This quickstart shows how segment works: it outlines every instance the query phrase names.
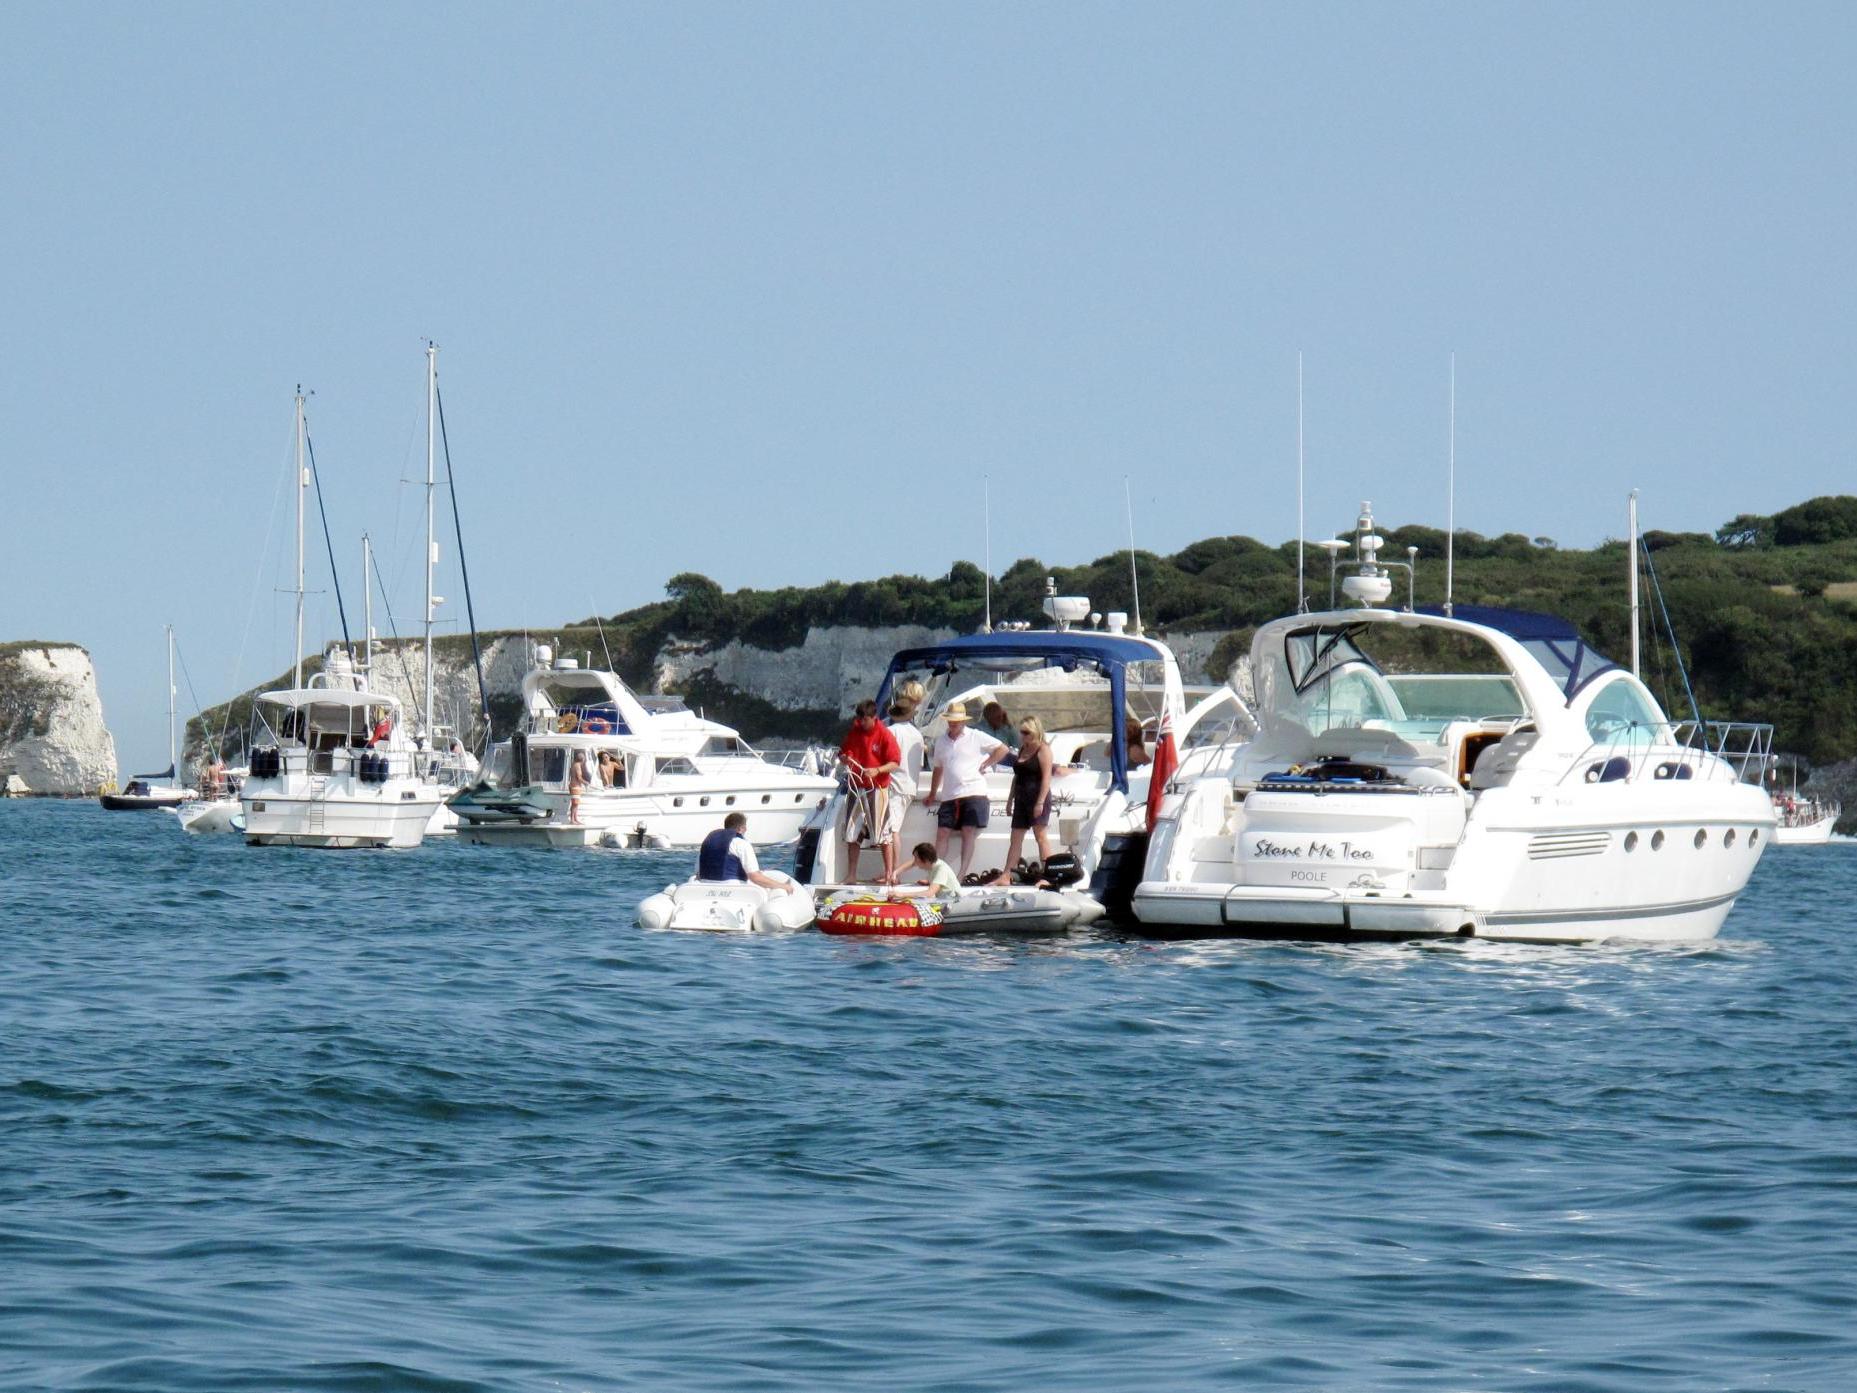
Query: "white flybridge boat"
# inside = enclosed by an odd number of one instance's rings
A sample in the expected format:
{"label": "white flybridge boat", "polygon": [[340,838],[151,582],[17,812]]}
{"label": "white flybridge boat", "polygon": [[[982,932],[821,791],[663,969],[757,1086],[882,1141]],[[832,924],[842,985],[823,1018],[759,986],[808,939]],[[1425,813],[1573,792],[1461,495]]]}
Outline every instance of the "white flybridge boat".
{"label": "white flybridge boat", "polygon": [[450,800],[463,841],[486,845],[605,846],[636,849],[696,847],[731,811],[748,817],[747,839],[758,846],[790,842],[835,786],[833,779],[762,756],[730,728],[664,699],[641,700],[616,673],[589,668],[537,644],[532,669],[523,680],[524,721],[514,737],[494,747],[483,779]]}
{"label": "white flybridge boat", "polygon": [[1823,845],[1829,842],[1841,812],[1840,803],[1795,791],[1790,793],[1776,792],[1771,795],[1777,821],[1773,836],[1774,841],[1781,845]]}
{"label": "white flybridge boat", "polygon": [[250,752],[250,771],[240,791],[244,835],[249,845],[290,845],[338,848],[418,846],[442,796],[439,789],[421,778],[414,764],[415,747],[405,728],[397,698],[371,689],[345,649],[331,646],[321,671],[304,680],[301,659],[304,609],[304,505],[309,476],[303,460],[307,439],[302,389],[296,395],[297,522],[295,652],[292,687],[259,694],[254,707],[270,731],[272,743],[255,745]]}
{"label": "white flybridge boat", "polygon": [[[971,712],[997,700],[1014,723],[1037,716],[1054,753],[1049,832],[1054,872],[1065,855],[1065,878],[1113,911],[1124,907],[1141,870],[1139,850],[1149,814],[1170,774],[1193,775],[1220,767],[1250,730],[1249,715],[1231,686],[1219,687],[1190,707],[1173,651],[1157,640],[1127,632],[1125,614],[1093,615],[1086,597],[1059,596],[1048,581],[1044,609],[1053,626],[1039,631],[1017,623],[894,654],[876,700],[887,711],[894,689],[908,677],[924,681],[925,698],[912,719],[923,732],[925,759],[946,727],[941,713],[957,702]],[[880,853],[873,844],[858,848],[855,865],[846,865],[842,839],[850,793],[842,791],[806,825],[796,859],[799,879],[823,893],[835,887],[871,887],[881,875]],[[988,824],[976,837],[972,871],[1003,869],[1012,836],[1006,805],[1013,771],[1003,764],[987,772]],[[899,838],[904,863],[914,845],[936,840],[936,816],[924,803],[931,779],[926,768],[912,773],[917,795],[906,810]],[[1082,923],[1099,916],[1092,903],[1071,918]],[[1140,726],[1143,747],[1130,751],[1130,726]],[[1036,844],[1028,832],[1023,855],[1036,858]]]}
{"label": "white flybridge boat", "polygon": [[1451,935],[1534,942],[1708,939],[1716,934],[1773,835],[1775,816],[1765,792],[1741,775],[1766,766],[1770,726],[1670,721],[1642,682],[1586,646],[1569,623],[1545,615],[1459,605],[1451,613],[1382,608],[1393,589],[1366,504],[1354,539],[1359,571],[1342,588],[1361,607],[1291,615],[1259,628],[1251,649],[1260,731],[1223,773],[1174,779],[1154,828],[1133,908],[1144,927],[1167,934],[1406,938]]}
{"label": "white flybridge boat", "polygon": [[415,771],[415,745],[404,731],[398,699],[369,689],[343,649],[332,647],[321,670],[296,688],[261,693],[256,699],[278,741],[273,745],[253,748],[250,771],[241,793],[245,838],[250,845],[416,848],[442,795]]}

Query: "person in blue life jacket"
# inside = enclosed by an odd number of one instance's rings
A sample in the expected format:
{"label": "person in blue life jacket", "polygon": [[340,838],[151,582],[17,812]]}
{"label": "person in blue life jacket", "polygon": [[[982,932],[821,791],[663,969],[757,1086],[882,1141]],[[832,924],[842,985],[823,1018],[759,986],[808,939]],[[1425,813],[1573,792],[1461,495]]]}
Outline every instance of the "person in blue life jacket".
{"label": "person in blue life jacket", "polygon": [[753,847],[744,836],[747,824],[746,814],[735,812],[726,816],[723,827],[709,833],[699,847],[696,879],[706,882],[746,881],[774,893],[784,893],[790,886],[784,878],[760,871]]}

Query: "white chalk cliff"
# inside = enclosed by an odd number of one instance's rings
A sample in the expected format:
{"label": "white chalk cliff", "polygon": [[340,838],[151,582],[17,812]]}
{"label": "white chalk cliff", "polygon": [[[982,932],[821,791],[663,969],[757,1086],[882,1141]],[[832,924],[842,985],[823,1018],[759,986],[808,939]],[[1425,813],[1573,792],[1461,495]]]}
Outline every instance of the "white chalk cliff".
{"label": "white chalk cliff", "polygon": [[92,793],[117,779],[116,750],[105,721],[89,652],[73,644],[0,644],[0,785],[18,792],[71,795]]}

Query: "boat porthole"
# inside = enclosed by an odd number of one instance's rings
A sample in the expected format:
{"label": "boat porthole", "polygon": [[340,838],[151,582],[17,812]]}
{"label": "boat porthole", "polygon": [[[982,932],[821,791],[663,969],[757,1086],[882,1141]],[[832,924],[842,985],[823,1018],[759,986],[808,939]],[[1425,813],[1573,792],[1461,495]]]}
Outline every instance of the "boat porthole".
{"label": "boat porthole", "polygon": [[1735,845],[1737,838],[1737,834],[1736,830],[1731,828],[1726,833],[1724,839],[1724,844],[1725,848],[1731,848]]}
{"label": "boat porthole", "polygon": [[1750,829],[1749,836],[1749,846],[1751,847],[1757,844],[1760,833],[1758,828]]}
{"label": "boat porthole", "polygon": [[699,806],[708,806],[710,802],[710,796],[706,795],[700,797],[699,802]]}
{"label": "boat porthole", "polygon": [[673,798],[673,807],[681,807],[685,800],[680,796]]}
{"label": "boat porthole", "polygon": [[796,805],[800,804],[803,800],[803,794],[796,794],[794,800]]}
{"label": "boat porthole", "polygon": [[1693,841],[1695,848],[1699,850],[1703,848],[1707,843],[1708,835],[1706,829],[1700,828],[1696,831]]}
{"label": "boat porthole", "polygon": [[1665,834],[1661,829],[1653,833],[1651,841],[1651,847],[1653,851],[1661,850],[1665,841]]}
{"label": "boat porthole", "polygon": [[761,803],[765,805],[769,804],[771,800],[771,794],[763,794],[761,798]]}
{"label": "boat porthole", "polygon": [[735,795],[730,795],[725,798],[725,806],[732,806],[735,802]]}
{"label": "boat porthole", "polygon": [[1634,830],[1626,834],[1623,842],[1624,850],[1629,853],[1636,850],[1639,840],[1639,836]]}

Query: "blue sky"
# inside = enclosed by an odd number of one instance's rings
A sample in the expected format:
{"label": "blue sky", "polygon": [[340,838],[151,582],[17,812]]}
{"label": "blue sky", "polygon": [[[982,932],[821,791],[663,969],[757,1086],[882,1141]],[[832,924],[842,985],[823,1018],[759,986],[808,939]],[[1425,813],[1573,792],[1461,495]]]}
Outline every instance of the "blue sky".
{"label": "blue sky", "polygon": [[[271,512],[286,465],[293,385],[305,383],[339,556],[352,573],[363,528],[381,542],[402,628],[415,616],[423,339],[437,339],[481,622],[541,626],[655,599],[669,574],[695,568],[730,586],[815,582],[981,559],[980,474],[992,476],[994,559],[1088,560],[1122,544],[1122,477],[1133,477],[1138,541],[1162,552],[1209,533],[1295,534],[1295,358],[1305,354],[1310,535],[1345,528],[1363,496],[1389,521],[1443,523],[1447,360],[1458,355],[1459,526],[1587,543],[1622,532],[1625,489],[1643,489],[1646,526],[1709,530],[1734,514],[1852,490],[1857,19],[1848,6],[1604,5],[17,5],[0,8],[0,476],[0,637],[68,638],[92,648],[126,766],[148,767],[161,749],[161,624],[173,622],[201,699],[215,700],[288,664],[284,517]],[[334,631],[333,599],[319,595],[310,629]]]}

